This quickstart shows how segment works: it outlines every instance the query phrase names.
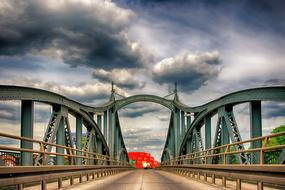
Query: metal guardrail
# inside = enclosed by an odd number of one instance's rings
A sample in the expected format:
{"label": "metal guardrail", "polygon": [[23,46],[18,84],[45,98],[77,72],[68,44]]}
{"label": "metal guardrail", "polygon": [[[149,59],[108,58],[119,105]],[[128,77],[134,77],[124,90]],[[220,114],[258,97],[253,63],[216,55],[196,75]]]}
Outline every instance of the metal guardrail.
{"label": "metal guardrail", "polygon": [[[131,165],[128,162],[119,160],[112,159],[108,156],[82,150],[71,147],[64,146],[33,139],[2,133],[0,133],[0,137],[10,138],[15,140],[24,141],[28,141],[39,145],[39,150],[35,149],[28,149],[6,146],[0,145],[0,149],[2,152],[7,151],[14,151],[19,155],[24,152],[31,153],[34,157],[41,155],[44,159],[48,156],[51,158],[61,156],[69,160],[68,165],[48,165],[48,161],[44,161],[41,166],[0,166],[0,187],[11,186],[16,186],[17,189],[23,189],[24,185],[33,183],[34,185],[41,184],[41,190],[47,190],[47,183],[57,181],[58,183],[58,188],[61,188],[63,179],[69,178],[70,182],[70,186],[74,184],[74,179],[78,178],[80,184],[83,180],[83,176],[88,181],[91,179],[99,178],[127,170],[132,169]],[[65,153],[49,152],[45,151],[44,146],[48,145],[54,148],[61,148],[65,150]],[[85,165],[75,165],[75,159],[86,159]],[[73,161],[69,161],[73,159]]]}
{"label": "metal guardrail", "polygon": [[[18,148],[14,147],[0,145],[0,149],[1,151],[5,150],[22,152],[29,152],[37,155],[38,157],[41,153],[44,161],[47,156],[62,156],[68,158],[68,159],[73,158],[77,158],[86,159],[88,164],[91,160],[95,160],[100,161],[103,163],[101,164],[110,165],[131,166],[128,162],[119,160],[112,159],[108,156],[99,154],[98,153],[90,152],[74,148],[46,142],[29,138],[12,135],[3,133],[0,132],[0,137],[4,137],[9,138],[16,140],[23,141],[28,141],[33,143],[37,143],[39,146],[39,150],[31,149]],[[69,154],[52,152],[46,152],[44,148],[45,144],[55,148],[62,148],[67,152],[72,152],[75,154]],[[45,161],[41,164],[44,165],[49,164]],[[73,159],[73,163],[71,160],[70,164],[73,165],[75,161]]]}
{"label": "metal guardrail", "polygon": [[[162,162],[160,169],[176,173],[180,175],[200,179],[202,175],[205,181],[207,181],[209,176],[211,177],[211,182],[215,185],[215,179],[218,177],[222,179],[222,186],[226,188],[226,183],[227,179],[236,180],[236,189],[241,190],[241,180],[257,182],[257,189],[262,190],[265,183],[280,185],[285,189],[285,164],[266,164],[264,160],[265,154],[269,155],[272,153],[276,156],[276,151],[280,152],[285,149],[285,144],[270,146],[270,139],[283,136],[285,135],[285,131],[282,132],[260,137],[254,138],[247,140],[224,145],[189,154],[180,156],[179,157]],[[240,154],[243,153],[249,155],[253,153],[259,153],[259,163],[253,164],[254,163],[241,164],[227,163],[227,156]],[[238,151],[232,149],[230,148],[247,143],[258,142],[262,142],[262,146],[259,148],[250,148]],[[212,164],[211,159],[216,157],[222,157],[222,163]]]}
{"label": "metal guardrail", "polygon": [[227,180],[231,179],[236,181],[236,190],[242,190],[242,180],[247,181],[257,182],[257,190],[262,190],[265,182],[266,183],[277,185],[282,185],[281,189],[285,188],[285,165],[259,165],[261,166],[255,165],[189,165],[185,166],[179,165],[174,165],[170,166],[164,166],[160,167],[160,169],[178,174],[183,176],[201,180],[208,182],[208,177],[210,177],[212,184],[216,184],[216,178],[222,178],[222,186],[226,187]]}
{"label": "metal guardrail", "polygon": [[[201,164],[202,163],[197,161],[202,160],[204,160],[203,164],[209,164],[209,160],[216,157],[223,157],[223,162],[219,164],[228,164],[227,161],[227,156],[231,155],[235,155],[243,153],[250,155],[250,153],[255,153],[253,152],[259,153],[259,163],[257,164],[265,164],[264,161],[264,154],[267,153],[285,149],[285,144],[272,146],[267,146],[269,145],[268,143],[271,138],[279,137],[281,136],[285,136],[285,131],[282,132],[273,134],[265,136],[253,138],[251,139],[233,143],[231,144],[227,144],[208,149],[201,151],[188,154],[179,156],[175,158],[162,162],[161,165],[170,165],[191,164],[197,164],[197,163]],[[251,148],[238,151],[234,150],[236,146],[247,143],[258,142],[258,141],[262,141],[262,147],[258,148]]]}
{"label": "metal guardrail", "polygon": [[90,166],[41,166],[35,167],[27,166],[5,167],[0,167],[0,187],[5,187],[16,186],[17,190],[22,190],[25,184],[41,185],[41,190],[47,190],[48,182],[57,182],[59,189],[63,187],[63,180],[69,180],[70,185],[74,185],[74,181],[77,177],[79,179],[79,183],[83,182],[84,176],[86,181],[97,179],[131,169],[130,167],[122,166],[98,166],[92,165],[94,166],[88,165]]}

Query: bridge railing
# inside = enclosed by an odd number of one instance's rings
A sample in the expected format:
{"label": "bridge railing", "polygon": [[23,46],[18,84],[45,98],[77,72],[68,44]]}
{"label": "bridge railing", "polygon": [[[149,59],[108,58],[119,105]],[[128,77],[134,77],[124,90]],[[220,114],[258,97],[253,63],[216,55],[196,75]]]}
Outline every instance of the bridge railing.
{"label": "bridge railing", "polygon": [[[214,164],[236,164],[234,156],[241,154],[248,157],[252,159],[254,155],[258,155],[260,161],[255,164],[277,164],[274,160],[278,159],[278,157],[282,150],[285,149],[285,144],[275,145],[270,145],[270,140],[274,138],[281,137],[285,137],[285,131],[273,134],[265,136],[253,138],[251,139],[224,145],[188,154],[179,156],[175,158],[162,162],[161,165],[173,165],[196,164],[212,164],[215,158],[223,158],[217,160],[222,160],[222,162],[218,162]],[[247,144],[252,143],[253,142],[262,142],[262,147],[258,148],[249,148],[237,151],[236,147],[243,144],[245,148]],[[250,161],[246,164],[252,164]],[[228,159],[231,155],[232,159]],[[259,154],[252,154],[257,153]]]}
{"label": "bridge railing", "polygon": [[[184,176],[193,178],[202,179],[207,182],[210,176],[210,183],[217,184],[217,178],[220,178],[220,185],[226,187],[227,180],[231,184],[235,179],[236,183],[236,189],[241,190],[242,179],[244,182],[257,183],[257,189],[262,190],[265,183],[266,184],[270,184],[282,189],[285,188],[285,164],[278,164],[278,157],[284,152],[285,144],[273,145],[269,142],[274,141],[274,138],[285,138],[285,131],[282,132],[233,143],[232,144],[228,144],[181,156],[162,162],[160,169],[178,174]],[[254,162],[250,161],[244,164],[237,164],[240,162],[234,162],[230,157],[237,159],[236,155],[241,155],[247,157],[252,158],[257,155],[259,159],[259,162]],[[254,143],[262,143],[261,148],[251,148],[249,145],[247,150],[245,144],[252,144]],[[243,143],[245,148],[236,152],[235,148]],[[215,160],[220,160],[220,162],[214,162]]]}
{"label": "bridge railing", "polygon": [[[40,165],[36,163],[37,157],[41,156],[43,161],[39,164],[42,165],[51,165],[55,164],[54,158],[63,157],[65,158],[65,165],[107,165],[126,166],[130,166],[129,162],[113,159],[108,156],[93,152],[89,152],[84,150],[80,150],[75,148],[56,144],[33,139],[30,138],[17,136],[0,132],[0,137],[2,137],[20,141],[27,141],[38,145],[39,149],[31,148],[33,149],[18,148],[14,146],[8,146],[0,145],[0,151],[3,152],[7,151],[11,151],[22,154],[25,153],[29,153],[33,155],[34,165]],[[64,153],[59,153],[51,151],[46,151],[44,147],[48,145],[52,147],[52,150],[58,148],[64,149]],[[76,160],[76,159],[80,159],[80,163]],[[1,161],[5,164],[4,160]],[[66,153],[69,152],[69,154]]]}

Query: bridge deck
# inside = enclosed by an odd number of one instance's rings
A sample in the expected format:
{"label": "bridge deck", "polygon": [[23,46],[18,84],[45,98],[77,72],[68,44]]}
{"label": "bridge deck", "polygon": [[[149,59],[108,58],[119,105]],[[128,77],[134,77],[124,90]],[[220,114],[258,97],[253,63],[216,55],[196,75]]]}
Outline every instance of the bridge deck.
{"label": "bridge deck", "polygon": [[74,190],[78,189],[87,190],[99,189],[106,190],[116,190],[120,189],[125,190],[149,190],[153,189],[158,190],[177,190],[175,189],[183,190],[190,189],[197,190],[201,189],[216,190],[221,189],[218,187],[212,187],[206,184],[201,183],[193,180],[189,180],[184,178],[164,171],[154,170],[132,170],[134,171],[129,171],[121,173],[117,175],[111,176],[104,179],[87,183],[81,185],[75,186],[68,188]]}
{"label": "bridge deck", "polygon": [[[63,183],[64,187],[63,189],[74,190],[94,190],[92,189],[101,190],[116,190],[120,189],[125,190],[149,190],[153,189],[158,190],[195,190],[205,190],[203,189],[212,190],[216,190],[221,189],[220,185],[221,181],[217,179],[217,185],[212,185],[204,183],[203,182],[179,176],[168,172],[156,170],[134,170],[130,171],[124,172],[111,176],[101,178],[96,180],[76,184],[70,187],[67,180],[66,183]],[[252,184],[243,184],[242,189],[247,190],[256,189],[256,186]],[[235,183],[228,181],[227,184],[227,188],[222,189],[235,189]],[[52,183],[47,186],[49,190],[57,189],[57,183]],[[40,188],[36,186],[25,188],[27,190],[34,190]],[[273,188],[265,187],[264,190],[275,190],[279,188]]]}

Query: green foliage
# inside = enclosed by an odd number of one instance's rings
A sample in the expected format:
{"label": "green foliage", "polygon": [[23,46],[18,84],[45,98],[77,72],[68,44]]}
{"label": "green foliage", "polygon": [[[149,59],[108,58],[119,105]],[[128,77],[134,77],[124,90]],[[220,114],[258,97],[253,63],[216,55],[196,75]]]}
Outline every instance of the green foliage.
{"label": "green foliage", "polygon": [[[276,164],[278,160],[279,156],[281,152],[281,150],[273,150],[275,151],[265,152],[265,163],[270,164]],[[285,144],[285,135],[281,135],[283,136],[273,137],[269,139],[267,145],[266,143],[266,147],[271,147],[273,146]],[[272,130],[271,134],[279,133],[285,131],[285,125],[280,125],[282,126],[277,127]]]}
{"label": "green foliage", "polygon": [[[280,136],[271,138],[270,138],[266,146],[267,147],[269,147],[279,145],[285,144],[285,135]],[[278,133],[285,131],[285,125],[280,125],[282,126],[277,127],[272,130],[271,134]]]}
{"label": "green foliage", "polygon": [[86,142],[87,139],[85,135],[84,137],[83,135],[82,139],[81,143],[82,141],[82,146],[84,146]]}

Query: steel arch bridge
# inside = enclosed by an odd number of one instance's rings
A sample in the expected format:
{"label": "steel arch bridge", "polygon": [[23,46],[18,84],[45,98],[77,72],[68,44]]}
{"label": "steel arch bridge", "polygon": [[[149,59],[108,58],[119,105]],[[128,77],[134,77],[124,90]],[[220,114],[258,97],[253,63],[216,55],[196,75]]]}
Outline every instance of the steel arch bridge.
{"label": "steel arch bridge", "polygon": [[[0,101],[15,100],[21,100],[21,137],[0,133],[0,136],[18,139],[21,143],[20,149],[0,146],[0,150],[16,150],[21,152],[21,166],[41,166],[53,164],[58,165],[65,165],[68,156],[68,165],[125,165],[128,160],[128,156],[121,130],[118,111],[128,105],[137,102],[151,102],[159,104],[169,109],[171,113],[166,141],[161,158],[161,166],[186,164],[190,165],[197,164],[264,164],[269,163],[266,152],[275,150],[275,164],[285,164],[285,145],[279,145],[276,149],[264,147],[271,136],[262,137],[262,124],[261,101],[285,102],[285,87],[268,87],[251,89],[235,92],[224,96],[203,105],[195,107],[190,107],[179,101],[177,90],[174,90],[174,99],[168,99],[152,95],[136,95],[119,99],[115,98],[115,91],[112,86],[112,92],[109,101],[97,107],[84,105],[58,94],[44,90],[26,87],[0,85]],[[34,102],[40,102],[52,106],[52,113],[42,141],[33,141]],[[250,103],[250,124],[249,128],[251,140],[242,140],[233,110],[234,107],[243,103]],[[74,142],[70,128],[69,113],[76,118],[76,142]],[[218,119],[215,129],[214,139],[212,139],[212,118],[216,115]],[[85,142],[82,143],[83,127],[86,128]],[[33,143],[39,143],[40,151],[34,150]],[[201,129],[204,129],[205,138],[202,138]],[[284,132],[279,135],[285,136]],[[250,146],[244,145],[249,142]]]}

